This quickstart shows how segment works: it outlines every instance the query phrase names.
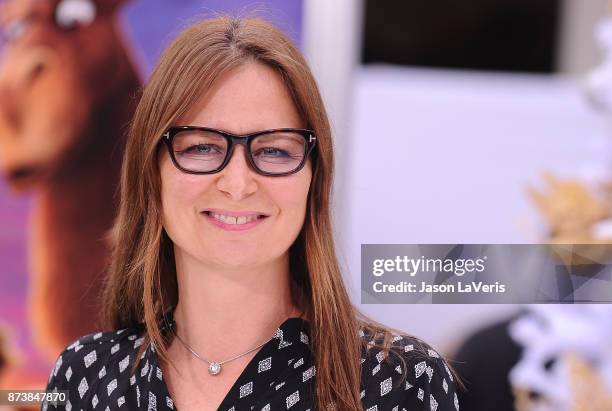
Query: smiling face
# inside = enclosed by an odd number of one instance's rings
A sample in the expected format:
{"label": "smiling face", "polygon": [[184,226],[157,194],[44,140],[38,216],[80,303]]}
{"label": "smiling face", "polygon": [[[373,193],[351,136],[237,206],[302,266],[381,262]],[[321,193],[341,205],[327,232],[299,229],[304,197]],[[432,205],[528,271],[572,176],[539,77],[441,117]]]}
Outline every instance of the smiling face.
{"label": "smiling face", "polygon": [[[184,173],[175,167],[164,146],[160,157],[161,193],[164,228],[174,244],[176,259],[196,261],[212,268],[233,268],[263,266],[286,256],[291,245],[297,237],[303,225],[312,173],[310,159],[298,173],[280,177],[271,177],[258,174],[249,166],[243,146],[237,146],[230,161],[224,169],[214,174],[200,175]],[[209,127],[237,134],[248,134],[256,131],[279,128],[301,128],[305,126],[282,79],[272,68],[257,62],[248,62],[221,77],[209,91],[176,125],[191,125]]]}

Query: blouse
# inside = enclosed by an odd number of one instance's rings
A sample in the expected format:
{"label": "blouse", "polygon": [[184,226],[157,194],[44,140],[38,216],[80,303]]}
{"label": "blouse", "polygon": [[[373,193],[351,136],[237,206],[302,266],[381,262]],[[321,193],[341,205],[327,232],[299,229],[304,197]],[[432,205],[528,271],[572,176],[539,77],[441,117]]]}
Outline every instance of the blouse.
{"label": "blouse", "polygon": [[[145,329],[142,323],[136,327],[90,334],[77,339],[59,355],[48,379],[47,392],[67,390],[67,400],[64,405],[43,402],[41,410],[122,410],[173,410],[177,409],[164,381],[164,375],[159,365],[154,344],[150,342],[141,355],[141,360],[134,374],[129,374],[143,341]],[[370,343],[362,351],[361,360],[362,374],[360,392],[363,409],[369,411],[400,411],[404,410],[459,411],[459,406],[454,378],[445,361],[430,347],[410,336],[394,335],[393,345],[399,348],[407,366],[407,377],[402,382],[403,364],[397,355],[386,355],[383,351],[372,346],[373,336],[360,328],[358,335]],[[273,338],[264,344],[248,364],[229,391],[217,410],[226,411],[259,410],[265,411],[276,410],[306,411],[314,410],[314,385],[316,370],[309,347],[310,323],[296,316],[284,321],[278,328]],[[171,309],[164,316],[163,324],[174,325]],[[162,327],[162,332],[166,332],[168,327]]]}

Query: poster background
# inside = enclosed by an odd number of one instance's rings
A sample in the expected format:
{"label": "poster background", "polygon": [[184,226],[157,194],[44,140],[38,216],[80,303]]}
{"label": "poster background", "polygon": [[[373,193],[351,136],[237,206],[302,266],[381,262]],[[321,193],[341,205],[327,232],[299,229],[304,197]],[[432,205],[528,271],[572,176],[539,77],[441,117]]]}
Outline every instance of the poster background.
{"label": "poster background", "polygon": [[[163,49],[183,27],[201,18],[224,14],[240,16],[256,14],[273,22],[287,33],[297,44],[301,44],[302,0],[270,0],[254,2],[243,0],[131,0],[121,10],[119,16],[120,28],[144,81],[146,80]],[[0,328],[5,336],[5,347],[20,371],[20,378],[27,374],[34,384],[45,381],[55,358],[47,358],[34,347],[29,326],[27,306],[28,292],[28,218],[32,205],[32,194],[13,194],[0,177]],[[8,375],[7,380],[13,379]]]}

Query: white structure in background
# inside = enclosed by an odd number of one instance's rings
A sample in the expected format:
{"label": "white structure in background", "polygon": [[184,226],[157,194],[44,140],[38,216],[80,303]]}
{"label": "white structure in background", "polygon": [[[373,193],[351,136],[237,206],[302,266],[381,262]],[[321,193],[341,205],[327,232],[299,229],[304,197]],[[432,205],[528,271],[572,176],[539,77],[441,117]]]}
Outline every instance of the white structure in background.
{"label": "white structure in background", "polygon": [[607,12],[609,7],[608,0],[562,0],[560,17],[559,44],[556,65],[560,73],[575,75],[582,75],[593,68],[601,59],[601,49],[592,41],[593,35],[593,27]]}
{"label": "white structure in background", "polygon": [[[525,188],[528,183],[540,183],[543,169],[562,177],[579,175],[586,160],[592,159],[593,151],[584,145],[586,139],[599,133],[601,120],[585,102],[580,85],[571,77],[416,69],[386,66],[358,67],[363,0],[304,0],[304,50],[321,88],[334,127],[337,156],[335,210],[339,252],[354,301],[360,302],[360,245],[365,243],[525,243],[541,241],[543,227],[529,227],[529,223],[542,220],[526,196]],[[471,332],[516,310],[518,306],[444,305],[363,305],[362,309],[376,319],[423,338],[447,354]],[[572,30],[562,35],[563,62],[568,63],[585,47],[583,33],[592,14],[564,12],[564,24]],[[578,0],[565,0],[567,10],[588,5]],[[579,68],[560,63],[562,73],[577,72]],[[583,16],[579,22],[571,22],[573,16]],[[599,5],[602,0],[596,0],[588,6]]]}
{"label": "white structure in background", "polygon": [[595,37],[604,54],[603,61],[587,75],[585,88],[589,98],[598,109],[612,117],[612,18],[607,17],[598,24],[595,31]]}
{"label": "white structure in background", "polygon": [[[604,57],[602,63],[590,72],[586,78],[585,85],[586,93],[593,106],[605,117],[605,130],[604,135],[594,139],[594,156],[596,160],[593,166],[585,168],[587,180],[596,191],[598,184],[612,182],[612,17],[606,17],[596,26],[595,37]],[[612,238],[612,219],[608,219],[597,224],[593,229],[597,237]]]}
{"label": "white structure in background", "polygon": [[[569,371],[568,358],[564,355],[572,352],[588,363],[597,365],[594,372],[602,378],[606,388],[612,397],[612,305],[535,305],[529,307],[529,312],[510,325],[509,329],[511,337],[524,349],[520,360],[510,372],[510,381],[515,386],[538,393],[540,399],[534,402],[530,409],[541,411],[561,411],[570,410],[580,387],[574,385]],[[602,20],[595,30],[595,36],[604,53],[604,61],[590,73],[586,82],[586,90],[590,101],[602,112],[606,115],[608,122],[608,141],[612,141],[612,61],[612,18],[607,18]],[[601,175],[592,175],[594,182],[601,179],[611,180],[612,165],[609,161],[612,145],[607,145],[606,160]],[[612,221],[605,221],[596,229],[600,235],[609,238],[612,234]],[[548,370],[544,365],[552,359],[557,360]]]}
{"label": "white structure in background", "polygon": [[[595,390],[595,387],[582,387],[569,375],[570,367],[564,354],[573,353],[589,364],[597,364],[595,371],[603,380],[605,389],[612,395],[612,323],[612,305],[554,305],[530,305],[530,313],[518,319],[509,326],[510,336],[524,348],[521,359],[510,372],[509,379],[514,386],[529,390],[539,394],[538,399],[529,410],[540,411],[574,411],[571,405],[575,402],[574,396],[579,391]],[[545,364],[552,359],[556,360],[550,368],[546,369]],[[591,391],[592,396],[604,394]]]}
{"label": "white structure in background", "polygon": [[[339,238],[344,237],[343,230],[349,223],[343,211],[347,206],[347,191],[351,185],[350,164],[352,156],[351,120],[353,96],[354,72],[359,63],[361,43],[363,0],[304,0],[303,5],[304,25],[303,40],[305,56],[317,80],[331,121],[336,159],[334,197],[334,213],[335,227]],[[340,259],[342,254],[340,247]]]}
{"label": "white structure in background", "polygon": [[[466,243],[485,244],[540,243],[546,227],[534,225],[542,219],[527,197],[526,185],[540,185],[542,171],[547,170],[557,176],[576,177],[592,154],[584,140],[600,131],[600,119],[585,101],[580,85],[574,79],[554,76],[416,69],[385,66],[367,66],[358,71],[355,86],[355,106],[352,138],[351,183],[346,212],[352,222],[342,244],[348,252],[350,267],[349,271],[356,302],[360,291],[360,244],[365,243],[381,244]],[[375,318],[423,338],[446,353],[473,331],[507,316],[518,308],[512,305],[363,305],[363,309]]]}

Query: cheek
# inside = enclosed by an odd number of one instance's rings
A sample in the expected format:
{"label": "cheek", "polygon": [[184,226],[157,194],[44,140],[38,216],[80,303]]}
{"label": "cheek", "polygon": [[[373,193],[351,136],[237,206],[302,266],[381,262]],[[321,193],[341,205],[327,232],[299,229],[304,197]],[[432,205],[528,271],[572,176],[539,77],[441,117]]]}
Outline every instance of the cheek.
{"label": "cheek", "polygon": [[276,202],[280,208],[282,213],[291,220],[291,224],[301,226],[303,222],[307,205],[309,189],[311,180],[310,173],[306,173],[303,175],[298,174],[294,181],[286,181],[286,184],[282,184],[282,187],[278,187],[273,191],[274,193]]}
{"label": "cheek", "polygon": [[179,226],[192,225],[191,219],[196,218],[198,209],[198,200],[207,189],[210,184],[205,177],[197,175],[192,175],[181,172],[174,167],[168,158],[168,161],[162,161],[160,166],[161,180],[161,198],[163,214],[163,224],[167,231],[176,231],[174,227]]}

